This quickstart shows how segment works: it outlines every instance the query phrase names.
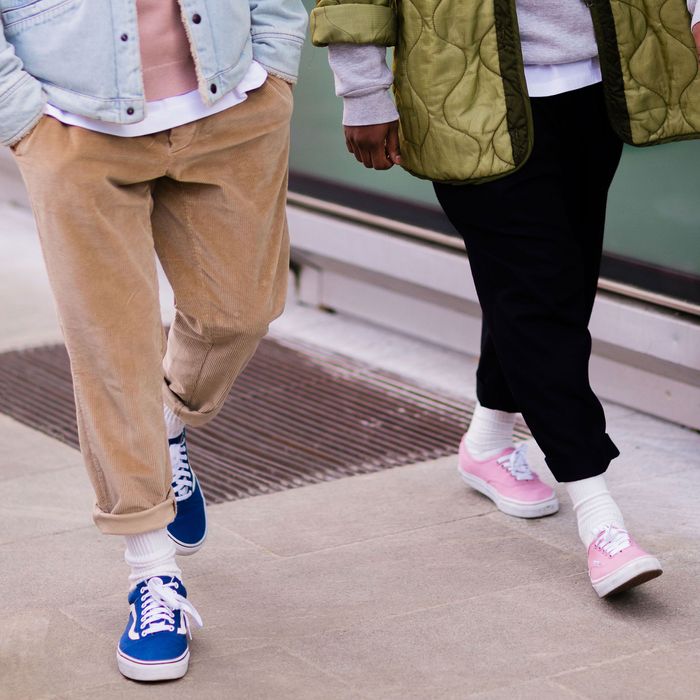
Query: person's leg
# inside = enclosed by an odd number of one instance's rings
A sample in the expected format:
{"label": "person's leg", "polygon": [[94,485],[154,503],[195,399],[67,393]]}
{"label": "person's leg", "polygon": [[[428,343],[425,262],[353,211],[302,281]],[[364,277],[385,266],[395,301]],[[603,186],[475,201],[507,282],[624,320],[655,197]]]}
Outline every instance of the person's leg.
{"label": "person's leg", "polygon": [[[96,494],[95,521],[103,533],[126,535],[126,561],[130,567],[132,617],[119,645],[118,664],[124,675],[145,681],[179,677],[187,670],[188,655],[186,636],[178,635],[179,651],[173,659],[174,645],[149,632],[160,630],[168,619],[180,619],[182,612],[163,600],[162,594],[173,600],[174,588],[181,586],[174,548],[165,529],[175,512],[162,406],[162,357],[164,352],[150,215],[152,203],[150,181],[163,173],[162,142],[155,138],[121,139],[63,125],[47,116],[16,155],[32,201],[46,264],[71,362],[82,454]],[[173,592],[163,594],[159,586]]]}
{"label": "person's leg", "polygon": [[[586,114],[586,123],[578,125],[586,131],[587,139],[596,141],[606,155],[606,159],[593,161],[584,157],[589,145],[584,142],[580,168],[570,173],[569,186],[566,191],[565,202],[569,217],[582,249],[589,319],[596,295],[604,235],[608,191],[618,165],[622,148],[621,141],[614,132],[607,117],[604,99],[599,99],[584,107],[582,113]],[[471,454],[478,459],[486,459],[507,448],[512,442],[512,431],[518,409],[498,360],[488,324],[485,318],[482,323],[481,351],[476,375],[478,404],[466,435],[465,440]],[[623,522],[619,510],[604,487],[602,476],[588,484],[587,491],[595,484],[600,485],[592,512],[599,512],[606,508],[611,521]],[[582,516],[579,521],[581,531],[587,531],[588,516]],[[575,94],[574,98],[590,102],[586,96]],[[567,152],[559,155],[564,160],[572,156]],[[561,162],[562,170],[566,169],[566,162]]]}
{"label": "person's leg", "polygon": [[[619,511],[607,492],[602,475],[618,452],[606,433],[602,407],[589,386],[588,371],[591,343],[587,327],[595,295],[603,232],[606,195],[620,155],[620,143],[610,132],[599,86],[551,98],[534,99],[535,147],[531,159],[520,171],[503,180],[478,187],[449,188],[437,185],[436,190],[449,218],[464,237],[484,315],[491,330],[496,355],[512,393],[558,481],[569,482],[580,525],[602,516],[607,526],[583,541],[607,554],[610,564],[606,583],[590,576],[600,596],[660,574],[658,563],[628,540]],[[570,138],[571,129],[580,136],[574,144]]]}
{"label": "person's leg", "polygon": [[481,350],[477,372],[477,403],[464,440],[470,454],[478,460],[487,460],[513,445],[513,432],[517,410],[516,405],[499,364],[488,325],[484,319],[482,323]]}
{"label": "person's leg", "polygon": [[492,334],[485,317],[482,321],[480,356],[476,374],[476,388],[477,398],[481,406],[494,410],[514,414],[519,412],[517,404],[502,370],[496,351]]}
{"label": "person's leg", "polygon": [[16,158],[29,191],[72,370],[82,454],[96,494],[95,522],[104,533],[127,535],[163,528],[174,516],[161,398],[163,348],[155,261],[150,224],[151,190],[148,180],[158,175],[160,162],[149,138],[124,140],[64,125],[46,116]]}
{"label": "person's leg", "polygon": [[491,498],[502,511],[517,517],[540,517],[558,512],[558,502],[551,488],[541,483],[535,472],[529,468],[523,448],[515,448],[513,435],[517,412],[517,407],[497,357],[493,339],[486,318],[482,318],[481,349],[476,376],[477,403],[467,431],[460,444],[459,455],[459,473],[466,483]]}
{"label": "person's leg", "polygon": [[163,401],[173,468],[173,485],[178,508],[177,519],[167,527],[180,555],[195,553],[206,538],[206,508],[199,483],[189,462],[184,426],[197,427],[211,420],[219,411],[234,382],[250,360],[270,323],[283,309],[288,281],[289,245],[286,217],[286,199],[292,91],[286,83],[272,76],[260,89],[251,92],[244,104],[200,121],[170,131],[167,174],[155,184],[152,220],[156,249],[175,294],[176,316],[169,334],[164,363]]}
{"label": "person's leg", "polygon": [[[568,137],[568,103],[558,97],[533,100],[536,146],[530,159],[521,170],[504,179],[478,186],[455,187],[438,185],[435,190],[449,218],[464,237],[484,315],[494,342],[495,352],[516,403],[544,453],[551,470],[559,481],[570,481],[603,473],[617,451],[606,433],[602,409],[587,380],[591,338],[587,330],[588,306],[581,246],[576,237],[566,205],[569,171],[576,171],[580,164],[574,152],[564,170],[561,153],[566,152]],[[605,155],[595,152],[590,157]]]}
{"label": "person's leg", "polygon": [[[531,158],[519,172],[498,181],[478,186],[458,186],[436,185],[436,192],[446,214],[464,238],[483,311],[486,353],[481,357],[478,387],[480,401],[490,401],[493,408],[503,405],[522,412],[558,479],[562,480],[562,470],[569,468],[566,456],[571,451],[560,445],[560,434],[565,423],[562,407],[546,405],[557,384],[575,384],[577,377],[561,358],[579,355],[579,363],[587,361],[585,339],[573,337],[571,318],[583,304],[575,295],[583,296],[576,282],[579,259],[566,210],[559,153],[562,134],[559,129],[556,100],[548,100],[535,106],[535,147]],[[510,449],[484,462],[472,455],[466,438],[460,447],[460,472],[464,481],[489,496],[503,512],[521,517],[538,517],[558,511],[558,502],[552,490],[541,482],[528,466],[524,453]],[[561,466],[559,476],[551,461],[553,456]],[[551,336],[564,347],[557,348],[546,337]],[[564,385],[565,396],[572,392]]]}
{"label": "person's leg", "polygon": [[153,224],[157,251],[176,296],[176,317],[169,334],[164,364],[165,377],[164,396],[167,405],[186,425],[195,427],[210,421],[220,409],[234,381],[251,358],[271,321],[283,311],[288,279],[289,243],[285,211],[292,93],[289,86],[273,76],[240,105],[202,121],[173,130],[169,173],[156,185]]}
{"label": "person's leg", "polygon": [[513,433],[516,417],[516,413],[487,408],[477,401],[469,427],[464,436],[464,443],[472,457],[478,460],[487,460],[501,453],[513,445]]}
{"label": "person's leg", "polygon": [[[602,93],[602,86],[598,85],[586,91],[578,91],[570,95],[571,108],[579,120],[575,127],[582,129],[586,126],[586,137],[576,148],[582,149],[579,157],[580,167],[571,175],[570,186],[566,192],[566,205],[576,238],[580,246],[584,271],[587,319],[590,319],[597,291],[605,227],[608,192],[618,166],[622,152],[622,144],[609,122]],[[609,491],[603,474],[579,480],[567,482],[567,490],[573,503],[578,523],[579,535],[586,548],[606,526],[625,528],[623,516]],[[593,159],[586,157],[591,143],[595,143],[603,157]],[[580,121],[580,115],[585,116],[585,124]]]}

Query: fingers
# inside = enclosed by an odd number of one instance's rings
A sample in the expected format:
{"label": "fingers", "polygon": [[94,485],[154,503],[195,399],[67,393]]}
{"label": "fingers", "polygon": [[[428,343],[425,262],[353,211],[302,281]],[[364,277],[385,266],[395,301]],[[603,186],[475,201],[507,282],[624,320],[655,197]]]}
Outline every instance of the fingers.
{"label": "fingers", "polygon": [[398,165],[401,164],[401,158],[399,144],[399,126],[398,122],[394,122],[390,125],[386,143],[386,152],[389,158],[393,163]]}
{"label": "fingers", "polygon": [[346,130],[346,144],[348,151],[354,155],[357,161],[369,168],[372,168],[372,163],[371,156],[361,140],[347,129]]}
{"label": "fingers", "polygon": [[387,151],[388,138],[392,129],[396,132],[393,137],[395,142],[394,151],[398,154],[398,128],[392,123],[386,124],[352,127],[345,127],[346,146],[349,152],[353,154],[358,162],[362,163],[366,168],[380,170],[387,170],[394,166],[395,161],[389,155]]}
{"label": "fingers", "polygon": [[364,164],[361,151],[360,150],[351,139],[347,138],[346,141],[346,145],[349,152],[355,157],[357,161]]}
{"label": "fingers", "polygon": [[372,167],[376,170],[387,170],[393,167],[393,162],[388,158],[385,143],[385,139],[382,140],[372,145],[370,152]]}
{"label": "fingers", "polygon": [[394,165],[388,159],[386,155],[383,135],[379,137],[372,134],[364,134],[358,138],[354,145],[356,159],[363,163],[366,168],[380,170],[386,170]]}

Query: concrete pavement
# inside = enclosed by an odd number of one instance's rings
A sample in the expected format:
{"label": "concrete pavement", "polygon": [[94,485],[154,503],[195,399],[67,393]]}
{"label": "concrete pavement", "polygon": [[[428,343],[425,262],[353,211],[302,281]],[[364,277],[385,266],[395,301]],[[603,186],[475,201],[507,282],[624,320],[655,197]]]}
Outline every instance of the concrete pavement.
{"label": "concrete pavement", "polygon": [[[190,674],[181,682],[144,686],[124,680],[115,668],[114,649],[126,619],[126,574],[120,539],[100,536],[90,521],[91,493],[78,452],[0,415],[0,615],[0,699],[9,700],[48,698],[172,698],[320,699],[551,698],[688,699],[700,697],[700,507],[699,434],[618,406],[606,406],[611,434],[623,451],[608,477],[633,533],[663,560],[663,577],[613,601],[599,601],[587,582],[585,555],[576,535],[570,505],[561,487],[562,511],[555,517],[529,522],[503,516],[488,500],[464,487],[456,476],[454,457],[211,507],[210,541],[198,555],[182,562],[187,587],[207,626],[195,634]],[[272,331],[337,350],[445,391],[472,396],[474,359],[348,319],[293,305]],[[0,203],[0,348],[5,350],[56,341],[58,332],[29,213]],[[553,482],[535,445],[530,446],[533,462],[547,481]]]}

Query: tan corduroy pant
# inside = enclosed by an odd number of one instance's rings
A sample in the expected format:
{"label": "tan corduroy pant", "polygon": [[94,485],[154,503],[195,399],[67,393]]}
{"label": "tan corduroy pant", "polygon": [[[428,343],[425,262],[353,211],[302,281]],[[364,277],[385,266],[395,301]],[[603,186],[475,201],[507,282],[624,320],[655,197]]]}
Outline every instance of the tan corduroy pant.
{"label": "tan corduroy pant", "polygon": [[[190,426],[199,426],[217,415],[234,381],[250,359],[269,324],[283,309],[287,283],[289,248],[285,211],[292,91],[286,83],[272,76],[242,104],[203,120],[152,135],[135,138],[114,137],[66,125],[46,116],[14,152],[30,195],[71,364],[82,453],[96,493],[95,522],[104,533],[133,534],[166,527],[175,513],[163,412],[164,402]],[[155,253],[161,261],[175,294],[177,314],[166,344],[161,326]]]}

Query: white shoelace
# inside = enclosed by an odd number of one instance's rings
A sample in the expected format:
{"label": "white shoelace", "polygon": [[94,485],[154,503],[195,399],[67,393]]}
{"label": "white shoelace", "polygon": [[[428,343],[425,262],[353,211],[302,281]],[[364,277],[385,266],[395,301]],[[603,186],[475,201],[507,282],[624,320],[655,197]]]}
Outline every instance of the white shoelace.
{"label": "white shoelace", "polygon": [[141,615],[140,633],[142,637],[162,631],[175,631],[175,618],[174,611],[179,610],[183,613],[181,617],[188,634],[191,639],[190,622],[190,616],[192,617],[196,627],[201,628],[203,624],[201,617],[193,605],[183,596],[174,590],[179,586],[175,580],[166,584],[159,577],[153,577],[148,580],[146,584],[140,588],[142,606]]}
{"label": "white shoelace", "polygon": [[631,540],[628,532],[624,529],[611,524],[606,526],[600,533],[595,541],[595,546],[610,556],[614,556],[630,546],[631,546]]}
{"label": "white shoelace", "polygon": [[170,453],[173,477],[172,484],[176,503],[186,499],[192,494],[194,487],[193,475],[189,465],[187,449],[185,440],[181,440],[180,442],[170,445]]}
{"label": "white shoelace", "polygon": [[523,443],[516,447],[514,451],[507,455],[498,459],[497,462],[503,467],[518,481],[533,480],[534,476],[527,461],[527,445]]}

